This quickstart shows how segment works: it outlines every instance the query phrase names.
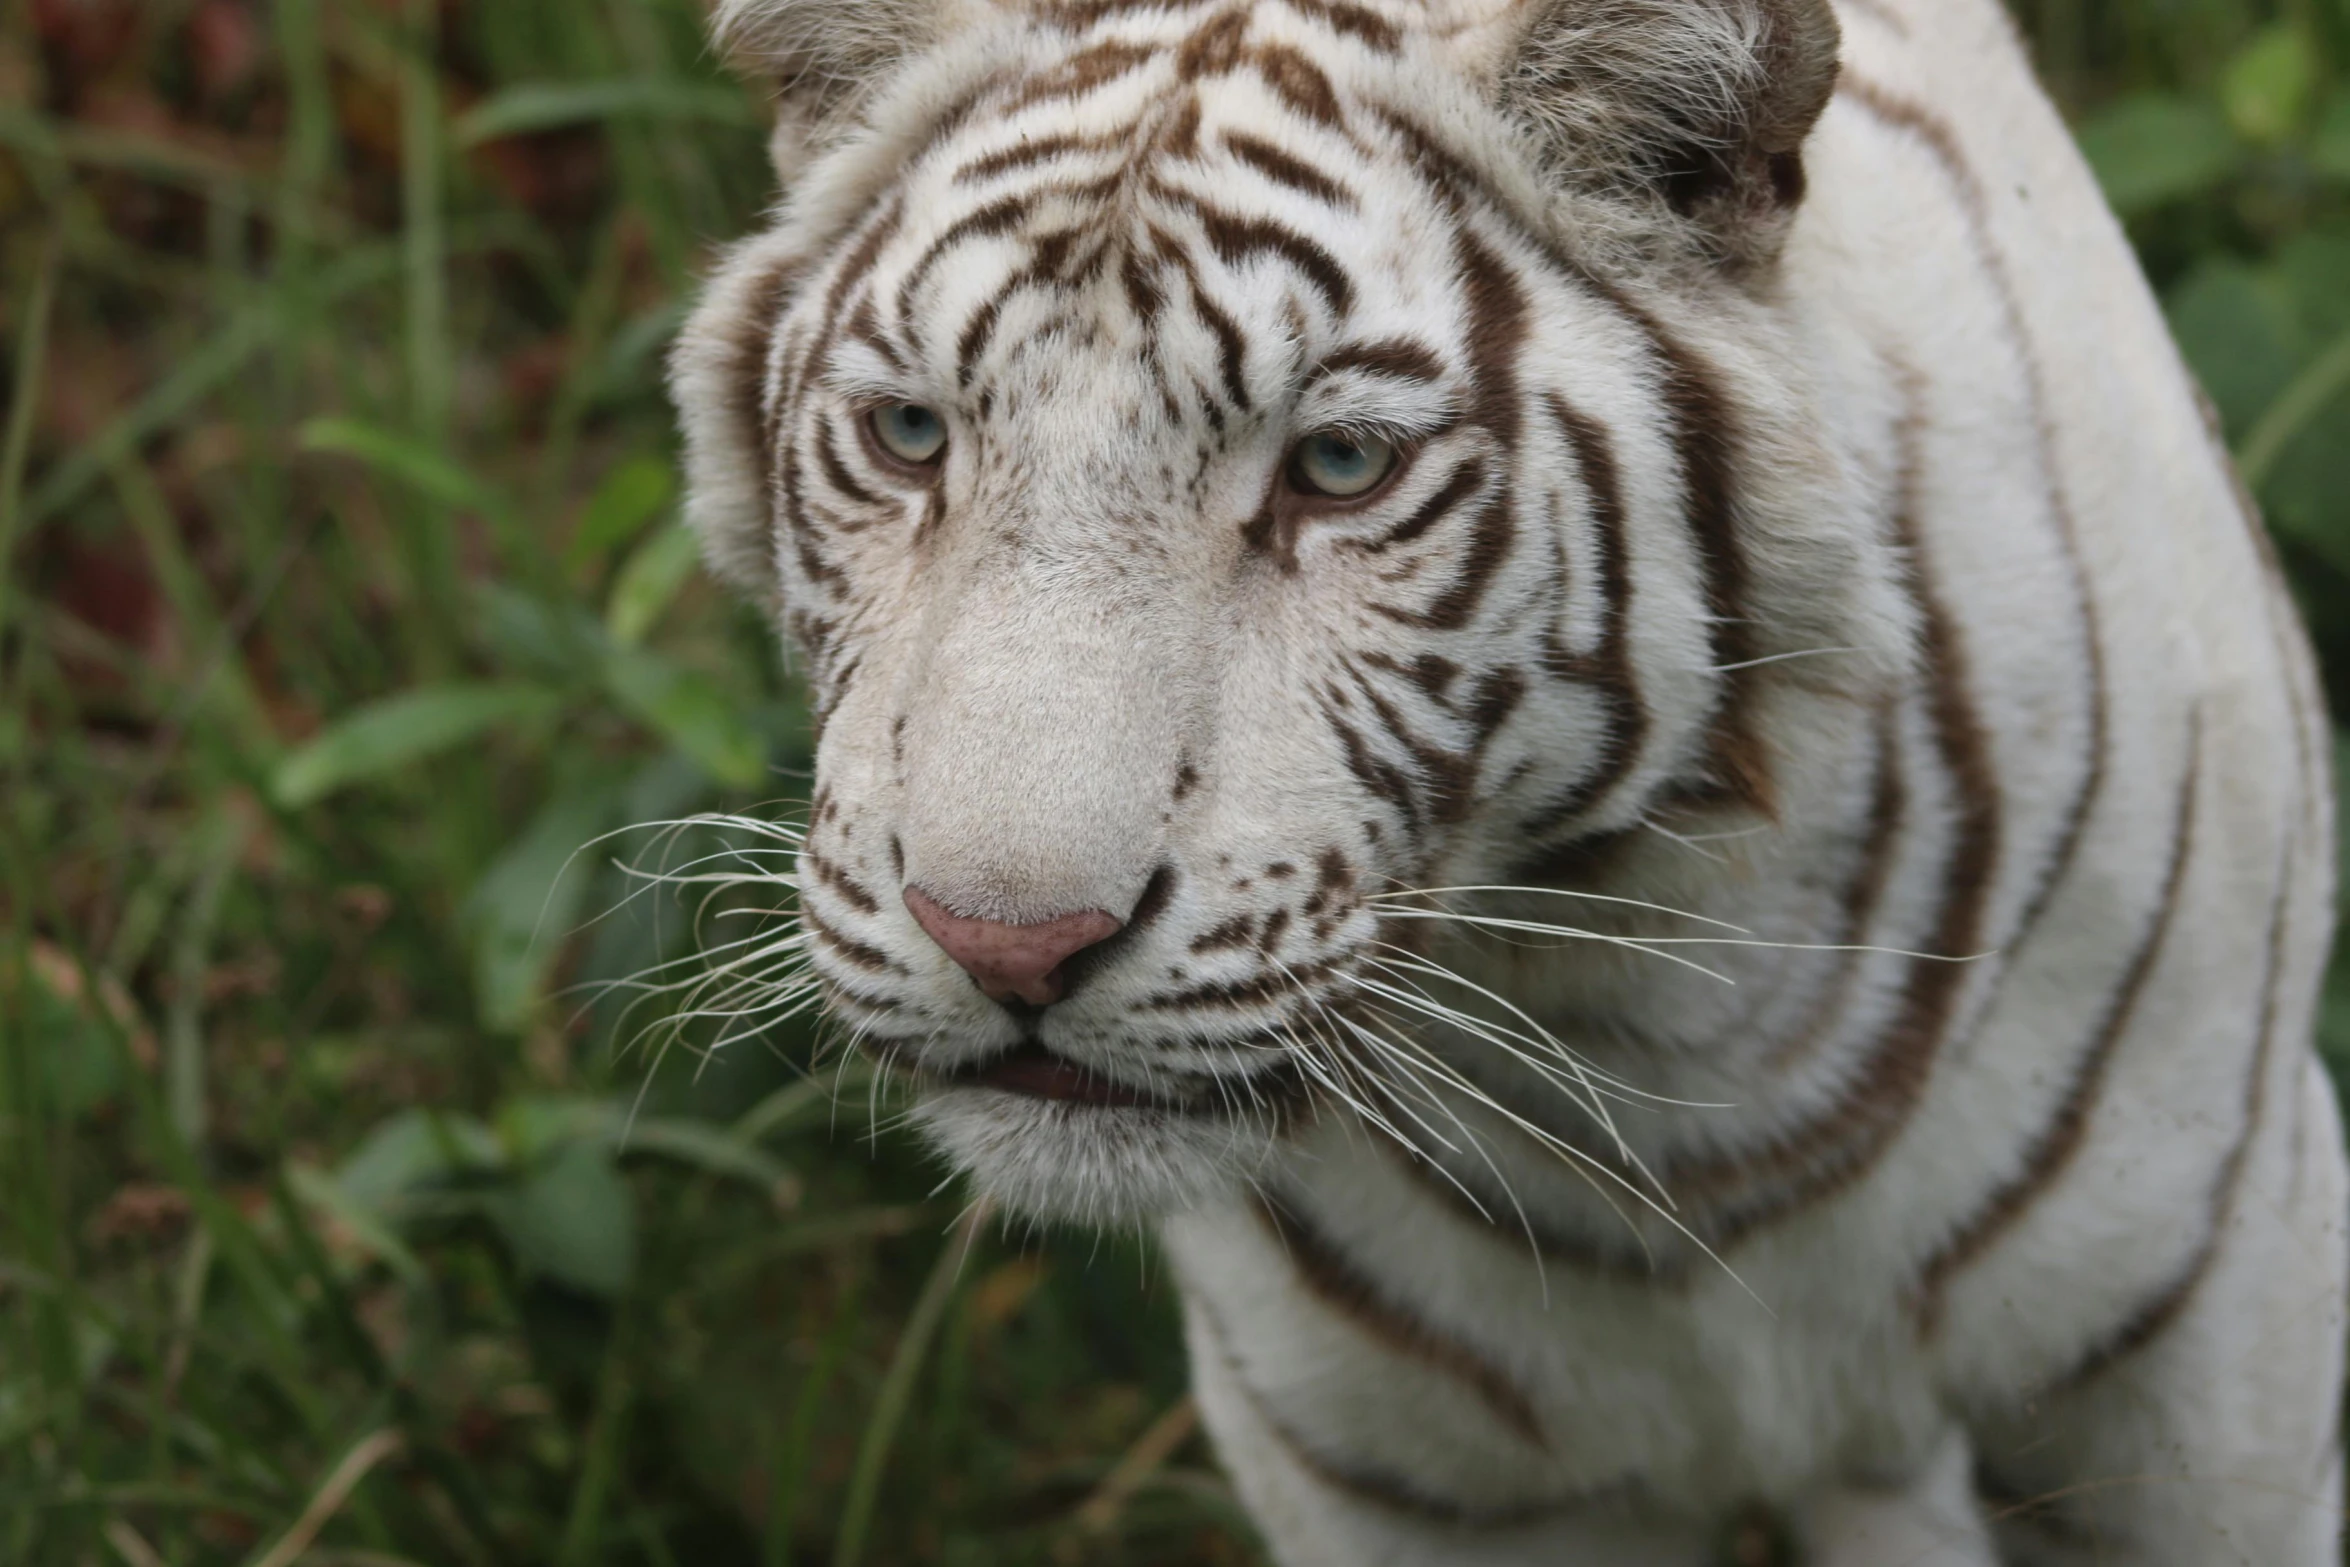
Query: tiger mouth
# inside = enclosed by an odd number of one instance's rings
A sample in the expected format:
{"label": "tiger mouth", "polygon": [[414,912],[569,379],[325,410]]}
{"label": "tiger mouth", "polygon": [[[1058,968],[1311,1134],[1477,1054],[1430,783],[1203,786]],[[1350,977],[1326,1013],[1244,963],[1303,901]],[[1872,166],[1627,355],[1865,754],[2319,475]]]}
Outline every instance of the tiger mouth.
{"label": "tiger mouth", "polygon": [[1294,1114],[1307,1089],[1304,1074],[1286,1062],[1227,1085],[1225,1094],[1204,1090],[1187,1095],[1146,1090],[1064,1057],[1031,1040],[989,1059],[947,1072],[924,1072],[917,1074],[945,1087],[990,1089],[1026,1098],[1119,1111],[1153,1111],[1196,1118],[1227,1119],[1246,1108],[1269,1111],[1282,1120]]}
{"label": "tiger mouth", "polygon": [[1059,1055],[1033,1042],[1026,1042],[1005,1053],[944,1077],[951,1086],[986,1088],[1051,1102],[1082,1104],[1115,1109],[1146,1109],[1195,1114],[1202,1107],[1142,1091]]}

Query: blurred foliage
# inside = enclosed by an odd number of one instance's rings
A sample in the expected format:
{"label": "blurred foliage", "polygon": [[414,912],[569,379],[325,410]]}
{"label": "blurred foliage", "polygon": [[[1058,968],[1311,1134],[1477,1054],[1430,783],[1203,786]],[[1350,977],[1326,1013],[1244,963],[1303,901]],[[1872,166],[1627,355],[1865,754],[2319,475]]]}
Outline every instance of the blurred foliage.
{"label": "blurred foliage", "polygon": [[[674,441],[658,364],[707,245],[750,227],[767,195],[755,99],[714,72],[695,0],[30,0],[0,9],[0,910],[0,1563],[294,1563],[1249,1562],[1249,1536],[1190,1426],[1169,1288],[1131,1241],[997,1233],[942,1199],[877,1082],[803,1075],[814,1046],[765,869],[806,753],[803,705],[756,620],[701,578],[675,519]],[[2350,680],[2350,0],[2023,0],[2021,14],[2271,515],[2338,692]],[[2328,1049],[2350,1060],[2350,986],[2326,1016]],[[698,946],[724,942],[736,967],[699,989]],[[737,827],[622,831],[721,809]],[[700,1013],[752,1008],[744,1038]]]}

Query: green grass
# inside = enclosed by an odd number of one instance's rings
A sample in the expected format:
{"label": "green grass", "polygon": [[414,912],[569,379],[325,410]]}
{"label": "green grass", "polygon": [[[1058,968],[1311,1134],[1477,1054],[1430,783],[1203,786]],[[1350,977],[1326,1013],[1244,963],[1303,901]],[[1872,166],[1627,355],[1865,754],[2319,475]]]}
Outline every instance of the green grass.
{"label": "green grass", "polygon": [[[804,1017],[733,1042],[599,987],[775,921],[743,888],[701,903],[617,868],[759,851],[755,835],[636,835],[572,852],[623,825],[711,810],[781,811],[807,757],[802,704],[756,620],[699,576],[674,521],[674,442],[658,362],[707,245],[752,226],[767,195],[755,99],[715,75],[692,0],[49,0],[0,9],[0,557],[0,1562],[69,1564],[1250,1562],[1254,1547],[1180,1408],[1183,1372],[1163,1270],[1137,1243],[979,1228],[858,1081],[838,1111],[800,1076],[814,1043]],[[2350,17],[2344,0],[2036,0],[2025,17],[2267,502],[2338,691],[2350,672]],[[2350,1059],[2350,984],[2328,1009],[2327,1043]]]}

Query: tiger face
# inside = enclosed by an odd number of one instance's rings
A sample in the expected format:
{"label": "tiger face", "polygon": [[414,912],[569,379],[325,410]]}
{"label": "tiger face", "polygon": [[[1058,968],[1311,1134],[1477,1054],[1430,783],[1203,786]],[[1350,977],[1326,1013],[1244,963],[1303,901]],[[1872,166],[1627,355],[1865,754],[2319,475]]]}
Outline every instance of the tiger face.
{"label": "tiger face", "polygon": [[[1422,9],[1290,3],[977,7],[909,29],[915,61],[824,129],[776,230],[733,253],[678,358],[697,520],[716,560],[765,596],[805,656],[821,729],[799,890],[815,971],[857,1046],[919,1081],[922,1125],[987,1190],[1031,1213],[1113,1221],[1183,1208],[1263,1169],[1302,1120],[1344,1105],[1369,1115],[1431,1065],[1398,971],[1420,944],[1389,912],[1411,890],[1521,882],[1552,852],[1622,836],[1661,807],[1767,817],[1786,781],[1755,736],[1771,702],[1841,703],[1893,654],[1770,685],[1755,676],[1786,648],[1897,644],[1833,454],[1817,447],[1740,302],[1752,278],[1712,256],[1664,296],[1599,257],[1642,250],[1641,208],[1600,195],[1563,207],[1546,196],[1529,134],[1498,98],[1482,34],[1433,28]],[[1705,249],[1688,205],[1658,209],[1657,242]],[[1783,426],[1729,418],[1731,381],[1743,406],[1790,409]]]}

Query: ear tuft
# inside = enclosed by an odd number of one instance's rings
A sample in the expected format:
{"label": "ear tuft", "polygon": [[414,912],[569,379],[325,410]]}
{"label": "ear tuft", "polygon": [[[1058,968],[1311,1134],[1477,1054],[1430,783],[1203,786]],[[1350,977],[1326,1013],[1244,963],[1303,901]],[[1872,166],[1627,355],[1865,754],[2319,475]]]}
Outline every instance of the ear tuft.
{"label": "ear tuft", "polygon": [[1839,67],[1840,29],[1828,0],[1549,0],[1525,23],[1498,83],[1503,106],[1537,133],[1555,179],[1661,204],[1696,229],[1717,260],[1753,264],[1775,256],[1804,187],[1801,146],[1833,94]]}
{"label": "ear tuft", "polygon": [[713,38],[739,73],[776,84],[778,124],[770,147],[779,173],[787,183],[800,167],[906,59],[937,42],[946,32],[956,0],[720,0],[712,19]]}

